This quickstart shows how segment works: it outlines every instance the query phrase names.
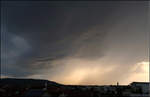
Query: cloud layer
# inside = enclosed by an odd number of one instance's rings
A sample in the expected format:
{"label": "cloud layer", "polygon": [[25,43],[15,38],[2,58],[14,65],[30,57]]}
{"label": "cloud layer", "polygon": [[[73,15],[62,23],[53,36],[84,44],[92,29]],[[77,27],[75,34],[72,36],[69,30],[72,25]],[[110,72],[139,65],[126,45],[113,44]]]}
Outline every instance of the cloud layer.
{"label": "cloud layer", "polygon": [[[99,4],[93,3],[93,6],[96,4],[96,7],[93,7],[89,3],[85,3],[86,7],[80,7],[82,4],[79,3],[80,6],[69,7],[62,7],[58,6],[52,7],[25,7],[27,6],[16,8],[18,7],[8,7],[6,12],[4,8],[3,16],[4,20],[3,25],[2,36],[2,67],[2,75],[6,76],[17,77],[27,77],[42,78],[52,80],[63,83],[68,84],[114,84],[118,81],[124,84],[126,84],[132,80],[131,76],[134,76],[136,80],[140,77],[135,77],[134,72],[138,72],[140,73],[144,72],[141,70],[142,66],[139,66],[139,62],[148,61],[148,54],[147,17],[147,8],[145,5],[148,3],[141,3],[140,5],[135,3],[99,3]],[[67,6],[67,3],[62,3],[63,6]],[[135,67],[140,69],[137,69],[134,71]],[[119,6],[121,4],[124,6]],[[34,4],[31,6],[35,6]],[[4,18],[6,16],[8,18]]]}

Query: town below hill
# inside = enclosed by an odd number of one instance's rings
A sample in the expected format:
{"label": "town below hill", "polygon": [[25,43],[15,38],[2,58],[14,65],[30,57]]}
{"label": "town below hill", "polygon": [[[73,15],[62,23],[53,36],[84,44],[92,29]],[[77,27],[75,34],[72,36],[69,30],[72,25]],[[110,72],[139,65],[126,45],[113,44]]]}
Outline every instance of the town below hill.
{"label": "town below hill", "polygon": [[95,85],[65,85],[57,83],[52,81],[36,79],[25,79],[7,78],[2,78],[0,81],[0,97],[150,97],[150,83],[148,82],[133,82],[128,85],[122,85],[116,84],[118,85],[101,85],[103,86]]}

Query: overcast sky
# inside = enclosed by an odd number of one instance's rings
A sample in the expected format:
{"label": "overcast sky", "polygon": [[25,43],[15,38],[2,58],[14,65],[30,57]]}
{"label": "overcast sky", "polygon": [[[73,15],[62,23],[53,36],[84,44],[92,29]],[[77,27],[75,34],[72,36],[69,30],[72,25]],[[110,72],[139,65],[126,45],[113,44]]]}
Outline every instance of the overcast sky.
{"label": "overcast sky", "polygon": [[1,24],[1,36],[2,34],[1,41],[2,52],[1,55],[1,72],[3,77],[34,78],[46,79],[55,81],[60,83],[67,84],[116,84],[118,81],[121,84],[128,84],[133,81],[148,81],[149,77],[148,62],[149,37],[148,30],[148,2],[131,2],[126,2],[15,2],[3,3],[1,18],[2,19]]}

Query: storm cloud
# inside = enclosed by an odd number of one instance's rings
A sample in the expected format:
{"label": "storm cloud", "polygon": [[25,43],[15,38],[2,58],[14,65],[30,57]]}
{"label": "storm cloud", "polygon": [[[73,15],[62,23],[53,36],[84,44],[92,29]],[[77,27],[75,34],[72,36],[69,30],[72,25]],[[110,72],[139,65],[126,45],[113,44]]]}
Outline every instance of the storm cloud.
{"label": "storm cloud", "polygon": [[[137,63],[144,61],[148,61],[148,42],[147,23],[148,15],[147,17],[148,9],[147,11],[148,6],[147,2],[135,3],[102,2],[94,3],[83,2],[79,3],[69,3],[65,2],[57,3],[52,2],[39,4],[40,3],[30,3],[26,2],[22,3],[17,3],[12,4],[8,2],[9,3],[4,3],[3,9],[2,36],[2,61],[1,65],[2,69],[2,75],[14,77],[28,77],[43,78],[60,82],[68,84],[108,84],[120,81],[124,78],[130,77],[133,72],[133,68],[137,66]],[[76,83],[72,81],[76,78]],[[112,76],[115,77],[113,80]]]}

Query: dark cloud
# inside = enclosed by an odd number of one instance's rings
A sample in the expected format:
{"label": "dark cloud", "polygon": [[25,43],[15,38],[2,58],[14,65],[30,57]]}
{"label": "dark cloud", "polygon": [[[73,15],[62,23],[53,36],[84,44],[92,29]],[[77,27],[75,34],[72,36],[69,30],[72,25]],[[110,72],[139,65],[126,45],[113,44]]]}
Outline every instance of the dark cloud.
{"label": "dark cloud", "polygon": [[[118,66],[106,74],[105,80],[110,80],[112,79],[107,77],[117,75],[116,78],[121,79],[121,75],[127,70],[131,67],[131,64],[136,64],[137,61],[145,59],[145,50],[147,40],[145,40],[146,35],[141,33],[145,32],[146,26],[146,17],[147,11],[145,5],[147,3],[141,3],[141,5],[130,4],[126,3],[125,4],[119,3],[92,3],[92,7],[89,3],[80,3],[77,5],[72,7],[68,7],[67,3],[62,3],[64,7],[56,6],[34,6],[34,3],[33,3],[29,5],[23,5],[19,7],[7,7],[7,11],[5,8],[5,14],[2,15],[7,17],[4,21],[4,30],[2,34],[3,37],[2,42],[2,74],[11,76],[20,77],[24,77],[41,74],[47,70],[52,74],[48,75],[52,78],[58,74],[60,74],[60,69],[65,76],[66,71],[72,71],[77,62],[74,66],[74,59],[79,59],[84,61],[77,61],[82,67],[81,63],[86,64],[84,60],[100,62],[100,60],[106,57],[107,60],[107,54],[114,58],[110,59],[108,58],[112,64],[98,64],[104,67],[110,66]],[[85,82],[88,77],[84,77],[84,78],[81,82],[85,83]],[[134,51],[135,47],[138,51],[142,51],[141,53],[137,53]],[[122,62],[127,62],[125,66],[121,65]],[[120,73],[115,73],[120,67]],[[90,64],[87,63],[86,67],[89,67]],[[138,56],[142,55],[138,58],[134,56]],[[134,57],[133,60],[128,59]],[[72,60],[72,61],[68,63],[68,60]],[[117,5],[121,4],[125,6]],[[80,6],[83,4],[84,7]],[[99,66],[97,65],[91,65],[94,66]],[[128,51],[130,52],[128,56]],[[127,74],[127,75],[131,72],[128,72]],[[121,56],[124,54],[124,57]],[[130,53],[133,52],[133,54]]]}
{"label": "dark cloud", "polygon": [[[112,9],[101,7],[105,9],[97,8],[73,8],[66,8],[56,7],[52,8],[44,7],[35,7],[31,8],[26,7],[22,7],[18,8],[16,7],[14,8],[8,8],[7,15],[8,22],[9,20],[7,27],[9,33],[5,33],[6,39],[10,37],[12,38],[16,37],[20,37],[24,39],[24,41],[27,41],[29,46],[31,49],[30,51],[17,57],[17,59],[13,59],[18,63],[14,64],[15,65],[29,71],[35,68],[36,67],[30,64],[32,64],[38,60],[54,60],[68,56],[72,56],[77,53],[79,49],[82,49],[82,54],[78,55],[81,57],[87,57],[92,56],[92,57],[101,55],[101,48],[96,47],[98,43],[102,43],[101,41],[104,39],[106,31],[101,29],[101,33],[100,31],[94,32],[88,32],[88,30],[96,26],[97,25],[101,25],[98,27],[105,27],[104,24],[109,16],[108,12],[106,11],[112,11],[110,10]],[[12,48],[18,51],[13,51],[15,53],[19,52],[14,43]],[[38,65],[39,69],[44,68],[45,63],[44,63],[39,66]],[[25,43],[20,43],[23,45],[27,47]],[[97,55],[97,51],[100,51],[99,55]],[[19,40],[15,41],[19,43]],[[22,51],[22,48],[18,49]],[[92,53],[89,51],[93,50]],[[102,11],[99,13],[100,9]],[[9,41],[11,42],[11,40],[7,40]],[[10,44],[7,45],[10,46]]]}

